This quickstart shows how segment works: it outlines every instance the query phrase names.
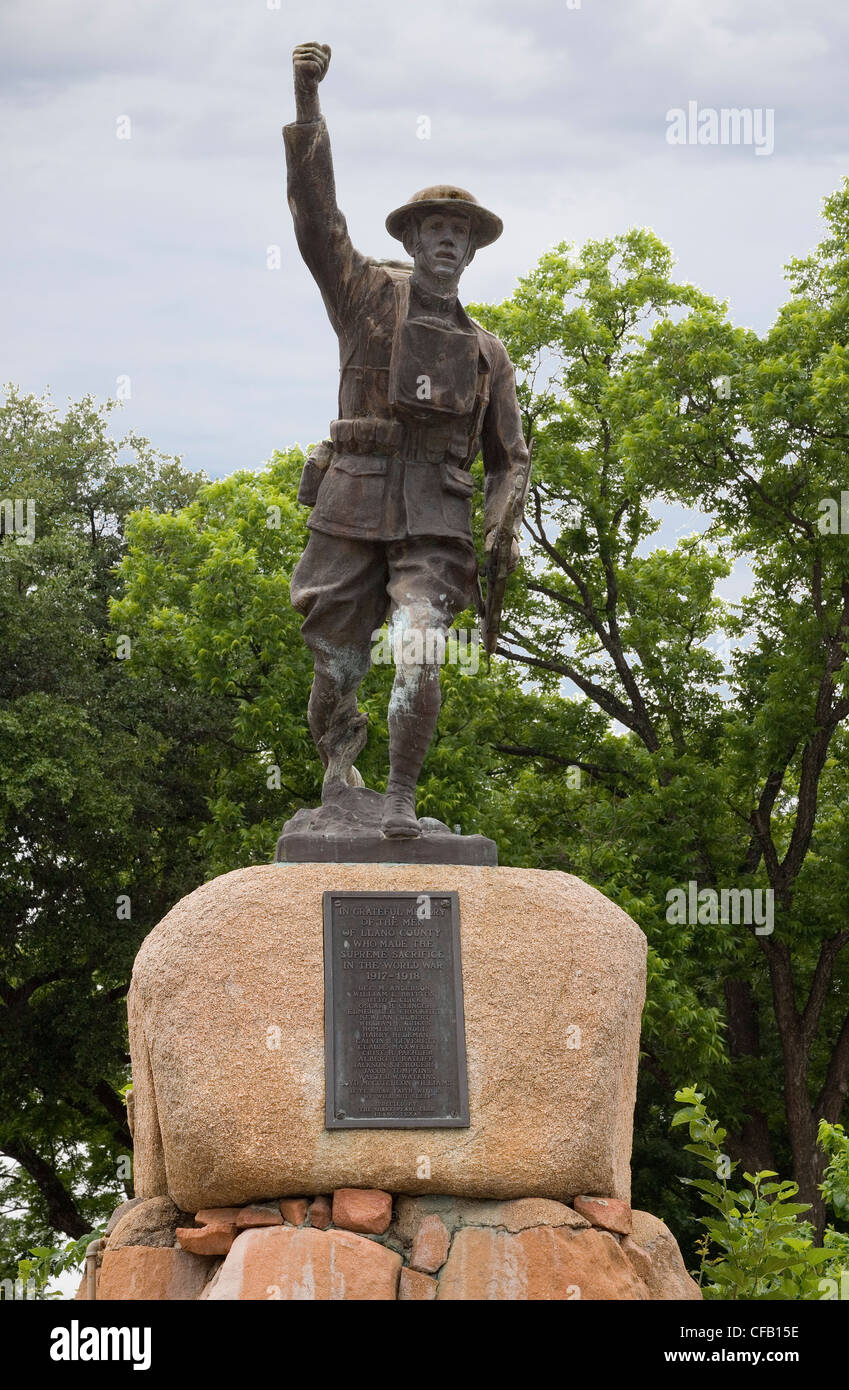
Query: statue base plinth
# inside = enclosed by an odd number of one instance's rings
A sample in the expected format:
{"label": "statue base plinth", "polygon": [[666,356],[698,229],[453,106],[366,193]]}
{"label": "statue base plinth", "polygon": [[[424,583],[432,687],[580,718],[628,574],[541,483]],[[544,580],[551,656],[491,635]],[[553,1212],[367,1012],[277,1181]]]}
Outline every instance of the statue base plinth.
{"label": "statue base plinth", "polygon": [[[434,1192],[486,1199],[541,1197],[568,1202],[577,1194],[599,1194],[627,1201],[646,952],[645,936],[622,910],[582,881],[557,871],[478,866],[316,863],[246,867],[208,882],[183,899],[147,937],[136,960],[128,1000],[133,1079],[135,1193],[140,1197],[170,1196],[182,1213],[353,1187],[416,1195]],[[470,1127],[327,1128],[326,997],[323,910],[327,894],[458,894]]]}
{"label": "statue base plinth", "polygon": [[416,837],[386,837],[381,830],[384,796],[372,789],[351,787],[340,783],[325,791],[322,807],[302,808],[286,823],[278,840],[275,856],[276,863],[375,863],[464,865],[494,867],[499,863],[495,841],[480,835],[463,835],[452,833],[448,826],[437,820],[425,817],[418,820],[422,833]]}

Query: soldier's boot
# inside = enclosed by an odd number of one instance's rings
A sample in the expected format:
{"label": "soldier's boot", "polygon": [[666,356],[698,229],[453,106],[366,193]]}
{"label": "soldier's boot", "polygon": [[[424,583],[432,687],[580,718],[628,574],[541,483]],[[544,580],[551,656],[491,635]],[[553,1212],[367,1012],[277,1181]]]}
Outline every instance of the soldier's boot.
{"label": "soldier's boot", "polygon": [[382,831],[386,837],[409,838],[422,834],[416,815],[415,804],[416,788],[423,761],[435,730],[440,706],[439,668],[431,664],[414,667],[398,667],[389,708],[390,773],[382,817]]}

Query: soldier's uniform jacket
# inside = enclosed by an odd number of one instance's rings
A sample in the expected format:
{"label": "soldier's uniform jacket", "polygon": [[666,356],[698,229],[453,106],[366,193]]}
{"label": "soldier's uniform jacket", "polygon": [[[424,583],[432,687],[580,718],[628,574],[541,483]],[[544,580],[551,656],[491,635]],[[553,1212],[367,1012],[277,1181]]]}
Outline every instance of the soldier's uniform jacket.
{"label": "soldier's uniform jacket", "polygon": [[300,252],[318,284],[340,346],[339,419],[332,424],[333,460],[319,490],[308,525],[327,534],[378,541],[430,535],[470,540],[471,465],[480,447],[485,471],[485,523],[488,530],[500,518],[514,474],[525,470],[527,460],[512,366],[502,342],[468,317],[458,302],[447,318],[444,307],[411,290],[410,273],[371,261],[355,249],[337,204],[329,138],[324,119],[309,123],[293,123],[284,128],[288,175],[288,198]]}

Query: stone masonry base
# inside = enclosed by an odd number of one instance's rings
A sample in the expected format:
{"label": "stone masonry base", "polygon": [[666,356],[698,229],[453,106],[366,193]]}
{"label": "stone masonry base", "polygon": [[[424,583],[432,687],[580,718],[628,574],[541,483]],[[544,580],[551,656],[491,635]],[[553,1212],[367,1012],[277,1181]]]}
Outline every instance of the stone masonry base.
{"label": "stone masonry base", "polygon": [[372,1189],[343,1188],[330,1195],[299,1197],[184,1213],[166,1196],[122,1203],[109,1222],[106,1236],[89,1248],[87,1271],[76,1297],[104,1300],[404,1301],[645,1300],[699,1299],[701,1291],[687,1273],[674,1236],[658,1217],[631,1209],[623,1200],[593,1196],[575,1198],[571,1206],[538,1197],[498,1200],[434,1196],[409,1197]]}

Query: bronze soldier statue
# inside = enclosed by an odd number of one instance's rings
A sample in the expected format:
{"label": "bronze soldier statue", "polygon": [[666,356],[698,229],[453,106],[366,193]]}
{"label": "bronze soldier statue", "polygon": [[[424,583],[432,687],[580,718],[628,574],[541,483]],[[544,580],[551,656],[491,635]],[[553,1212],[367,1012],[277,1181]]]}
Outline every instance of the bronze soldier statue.
{"label": "bronze soldier statue", "polygon": [[[289,201],[299,249],[320,290],[340,347],[339,418],[330,425],[331,440],[314,452],[304,471],[299,498],[312,506],[308,544],[291,578],[291,603],[305,618],[301,631],[315,658],[308,721],[325,769],[324,799],[333,784],[363,785],[353,763],[366,742],[366,716],[357,709],[357,690],[370,666],[373,635],[390,615],[395,632],[422,634],[420,643],[396,643],[396,674],[389,709],[390,774],[383,807],[382,834],[404,838],[421,834],[414,801],[420,769],[434,732],[440,705],[439,664],[408,653],[434,653],[433,632],[444,637],[457,614],[473,604],[478,591],[477,562],[470,525],[471,465],[480,447],[485,469],[484,510],[488,546],[527,479],[528,460],[511,364],[503,344],[469,318],[456,297],[460,275],[475,253],[501,235],[502,221],[463,189],[444,185],[425,189],[389,215],[385,226],[413,259],[412,270],[395,262],[376,262],[355,250],[337,203],[329,139],[317,94],[331,57],[328,46],[308,42],[293,52],[297,120],[284,127]],[[509,564],[517,563],[519,516],[514,527]]]}

